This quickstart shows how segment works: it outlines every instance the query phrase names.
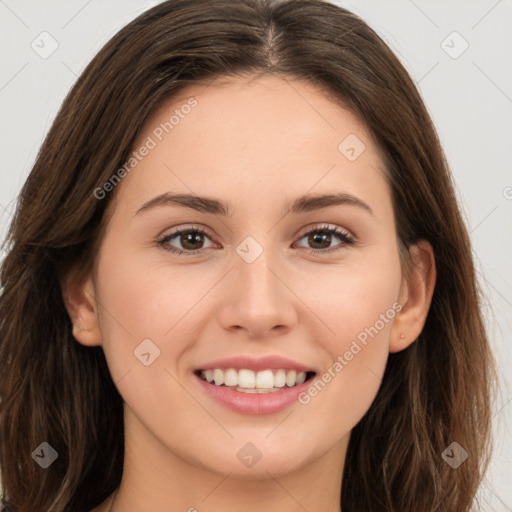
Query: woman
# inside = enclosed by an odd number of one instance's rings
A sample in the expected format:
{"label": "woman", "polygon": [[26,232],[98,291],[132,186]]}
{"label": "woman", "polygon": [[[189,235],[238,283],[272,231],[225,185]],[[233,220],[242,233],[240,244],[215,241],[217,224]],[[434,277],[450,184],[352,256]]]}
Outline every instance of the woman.
{"label": "woman", "polygon": [[431,121],[411,78],[384,42],[360,18],[334,5],[317,0],[257,1],[173,0],[149,10],[120,31],[94,58],[64,101],[22,191],[8,237],[8,254],[2,266],[0,414],[3,502],[5,511],[259,510],[372,511],[470,511],[489,457],[490,397],[494,369],[481,313],[468,233],[459,212],[448,167]]}

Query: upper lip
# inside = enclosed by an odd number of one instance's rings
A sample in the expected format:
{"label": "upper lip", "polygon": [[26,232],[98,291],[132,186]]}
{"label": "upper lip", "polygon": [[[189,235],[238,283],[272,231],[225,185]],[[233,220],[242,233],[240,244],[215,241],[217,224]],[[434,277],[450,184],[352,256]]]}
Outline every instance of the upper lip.
{"label": "upper lip", "polygon": [[208,362],[196,369],[200,370],[215,369],[226,369],[230,368],[239,369],[249,369],[255,371],[260,371],[268,369],[292,369],[307,372],[313,372],[313,369],[298,362],[290,359],[279,356],[269,355],[262,357],[255,358],[255,357],[239,355],[234,357]]}

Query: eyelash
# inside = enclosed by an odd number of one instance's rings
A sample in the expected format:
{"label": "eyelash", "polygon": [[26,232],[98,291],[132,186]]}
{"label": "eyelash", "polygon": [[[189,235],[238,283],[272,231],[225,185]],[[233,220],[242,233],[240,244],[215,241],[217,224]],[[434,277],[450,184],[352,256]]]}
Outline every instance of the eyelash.
{"label": "eyelash", "polygon": [[[333,234],[340,238],[342,242],[339,247],[327,249],[306,249],[307,252],[317,255],[320,253],[329,253],[339,251],[346,247],[354,246],[356,242],[354,238],[347,232],[338,228],[332,228],[327,225],[325,225],[320,228],[315,228],[303,234],[299,239],[299,240],[313,233]],[[163,249],[175,254],[185,254],[189,256],[195,255],[205,250],[203,249],[189,250],[185,250],[170,248],[166,245],[169,241],[184,233],[199,233],[208,237],[209,238],[208,234],[202,227],[194,228],[189,227],[185,228],[180,228],[168,234],[157,240],[157,242]]]}

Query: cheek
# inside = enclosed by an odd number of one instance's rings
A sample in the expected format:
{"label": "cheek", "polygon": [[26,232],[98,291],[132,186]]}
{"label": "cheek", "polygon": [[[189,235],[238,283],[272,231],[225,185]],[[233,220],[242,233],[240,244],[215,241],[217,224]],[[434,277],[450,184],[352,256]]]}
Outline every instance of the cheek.
{"label": "cheek", "polygon": [[329,329],[323,329],[324,334],[318,343],[327,355],[322,374],[317,376],[301,400],[304,405],[316,403],[313,407],[324,419],[330,418],[331,428],[339,432],[346,432],[354,426],[369,408],[379,389],[389,353],[389,338],[394,318],[401,307],[397,301],[401,274],[398,257],[391,252],[388,261],[381,260],[381,265],[362,265],[358,267],[345,268],[331,274],[330,280],[316,281],[324,290],[324,294],[316,294],[311,306]]}
{"label": "cheek", "polygon": [[384,300],[379,304],[369,304],[367,300],[363,309],[352,303],[353,309],[344,312],[337,326],[337,335],[324,345],[330,355],[321,373],[315,377],[308,389],[299,398],[299,402],[312,412],[314,416],[321,419],[327,435],[335,437],[350,432],[369,409],[377,394],[386,365],[389,352],[389,335],[395,312],[390,303]]}
{"label": "cheek", "polygon": [[[176,353],[181,350],[178,344],[168,342],[173,341],[173,327],[184,314],[182,303],[183,290],[180,284],[172,285],[162,280],[162,272],[156,271],[140,260],[137,254],[128,249],[120,249],[123,244],[112,239],[103,246],[99,261],[97,279],[97,299],[103,342],[103,347],[113,379],[116,383],[130,371],[130,381],[142,371],[150,384],[155,375],[155,371],[147,371],[161,365],[165,358],[166,365],[177,357]],[[144,366],[144,359],[148,359],[152,362],[150,366]]]}
{"label": "cheek", "polygon": [[[199,300],[201,296],[200,284],[183,280],[183,271],[178,268],[172,273],[166,268],[150,265],[135,252],[131,253],[129,249],[119,250],[122,244],[112,241],[105,245],[98,266],[98,299],[104,350],[113,380],[127,405],[148,428],[159,424],[170,425],[174,416],[201,415],[197,405],[177,381],[176,366],[194,335],[190,330],[196,327],[189,325],[187,314]],[[172,415],[169,407],[172,397]]]}
{"label": "cheek", "polygon": [[149,261],[140,250],[117,250],[115,241],[105,245],[98,269],[98,297],[103,306],[104,328],[120,329],[134,341],[148,337],[162,340],[186,314],[189,309],[199,300],[204,285],[195,273],[185,271],[177,265],[173,271],[166,265]]}
{"label": "cheek", "polygon": [[380,261],[379,265],[361,261],[356,264],[327,269],[323,274],[316,274],[314,278],[315,292],[308,294],[308,304],[324,325],[322,342],[333,359],[350,349],[351,342],[356,339],[364,343],[365,339],[387,340],[393,320],[399,307],[396,301],[399,295],[401,272],[397,253],[381,253],[376,260]]}

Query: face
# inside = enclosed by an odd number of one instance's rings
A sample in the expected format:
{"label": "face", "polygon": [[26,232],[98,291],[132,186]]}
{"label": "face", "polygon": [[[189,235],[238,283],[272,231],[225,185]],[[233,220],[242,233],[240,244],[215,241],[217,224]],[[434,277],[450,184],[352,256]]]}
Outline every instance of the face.
{"label": "face", "polygon": [[[150,119],[135,144],[133,165],[116,187],[91,286],[98,323],[98,344],[102,344],[114,382],[124,400],[127,435],[201,468],[242,478],[282,474],[302,467],[328,454],[341,463],[351,431],[375,399],[397,329],[403,285],[390,189],[376,145],[362,123],[353,114],[332,102],[319,89],[301,82],[268,76],[251,80],[239,78],[204,86],[194,85],[160,108]],[[180,194],[192,196],[172,201],[169,196]],[[262,456],[252,467],[250,460]]]}

